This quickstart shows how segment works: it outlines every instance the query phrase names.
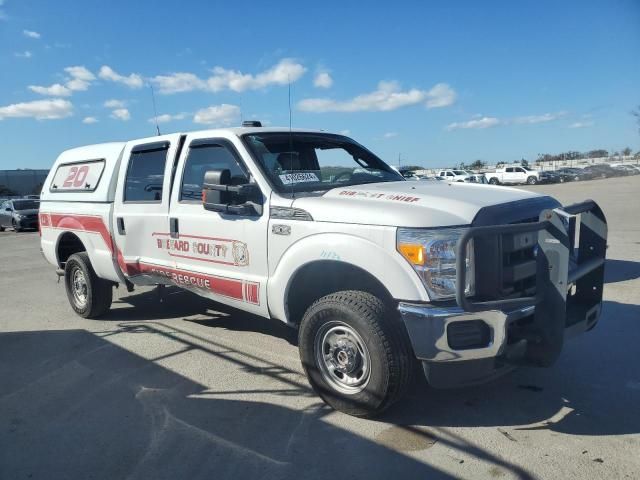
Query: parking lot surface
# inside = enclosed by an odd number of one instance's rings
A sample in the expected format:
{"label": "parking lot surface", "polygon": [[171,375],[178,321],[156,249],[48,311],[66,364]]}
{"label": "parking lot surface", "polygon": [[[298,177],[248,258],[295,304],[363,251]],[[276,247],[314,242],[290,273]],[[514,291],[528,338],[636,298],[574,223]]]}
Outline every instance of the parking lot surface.
{"label": "parking lot surface", "polygon": [[0,478],[87,479],[146,478],[162,479],[327,478],[564,478],[640,478],[640,466],[640,176],[528,188],[553,195],[565,204],[593,197],[602,206],[609,222],[609,243],[603,316],[595,330],[567,343],[558,363],[551,369],[522,368],[491,383],[471,388],[437,391],[418,380],[407,398],[376,421],[356,419],[328,409],[311,390],[301,370],[294,332],[278,323],[226,308],[177,289],[169,289],[162,304],[153,289],[117,290],[112,310],[102,321],[80,319],[69,307],[62,282],[58,284],[52,267],[40,256],[38,233],[0,232]]}

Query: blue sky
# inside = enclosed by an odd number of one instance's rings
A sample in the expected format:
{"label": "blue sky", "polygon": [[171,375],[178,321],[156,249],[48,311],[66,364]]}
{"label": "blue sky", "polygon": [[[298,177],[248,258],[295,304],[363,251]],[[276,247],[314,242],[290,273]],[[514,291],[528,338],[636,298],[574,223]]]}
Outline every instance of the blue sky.
{"label": "blue sky", "polygon": [[348,133],[390,163],[397,162],[437,166],[482,159],[489,162],[537,158],[537,154],[599,148],[640,150],[640,134],[630,111],[640,103],[640,1],[521,1],[381,2],[350,6],[345,2],[230,2],[56,1],[0,0],[0,168],[48,168],[60,151],[73,146],[154,135],[150,84],[154,85],[162,133],[240,124],[240,116],[259,119],[272,126],[288,124],[287,79],[292,80],[293,125]]}

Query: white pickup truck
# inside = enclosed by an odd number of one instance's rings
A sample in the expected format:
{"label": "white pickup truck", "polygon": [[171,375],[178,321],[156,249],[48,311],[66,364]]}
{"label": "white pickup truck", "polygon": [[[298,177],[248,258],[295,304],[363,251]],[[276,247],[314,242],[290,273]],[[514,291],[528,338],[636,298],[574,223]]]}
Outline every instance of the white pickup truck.
{"label": "white pickup truck", "polygon": [[257,122],[251,126],[165,135],[123,142],[87,146],[63,152],[55,162],[43,187],[39,216],[42,253],[64,279],[68,299],[75,313],[86,318],[108,316],[114,286],[174,285],[262,317],[278,319],[298,330],[300,358],[312,387],[330,406],[356,416],[375,416],[399,398],[409,382],[417,358],[429,382],[437,388],[483,381],[519,365],[549,366],[557,359],[566,336],[593,328],[601,308],[607,225],[600,209],[592,200],[564,208],[550,197],[519,190],[464,183],[408,181],[364,147],[345,136],[318,131],[261,128]]}
{"label": "white pickup truck", "polygon": [[533,185],[540,182],[540,173],[527,167],[517,166],[511,166],[498,169],[494,172],[487,172],[485,175],[489,183],[493,185],[506,184],[528,184]]}
{"label": "white pickup truck", "polygon": [[469,179],[473,174],[464,170],[456,170],[450,169],[452,170],[442,170],[438,172],[437,177],[443,180],[455,182],[463,182]]}

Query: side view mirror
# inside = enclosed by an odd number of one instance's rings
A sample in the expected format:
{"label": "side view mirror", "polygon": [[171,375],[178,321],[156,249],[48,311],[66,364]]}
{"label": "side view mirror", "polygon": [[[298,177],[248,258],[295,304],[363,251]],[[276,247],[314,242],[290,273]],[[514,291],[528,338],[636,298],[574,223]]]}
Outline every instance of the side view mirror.
{"label": "side view mirror", "polygon": [[211,170],[206,172],[204,176],[203,189],[202,196],[204,209],[211,211],[222,213],[244,216],[253,216],[262,214],[262,194],[257,184],[249,183],[238,185],[231,185],[231,176],[229,168],[221,170]]}
{"label": "side view mirror", "polygon": [[11,207],[6,207],[5,210],[6,211],[10,212],[12,211]]}

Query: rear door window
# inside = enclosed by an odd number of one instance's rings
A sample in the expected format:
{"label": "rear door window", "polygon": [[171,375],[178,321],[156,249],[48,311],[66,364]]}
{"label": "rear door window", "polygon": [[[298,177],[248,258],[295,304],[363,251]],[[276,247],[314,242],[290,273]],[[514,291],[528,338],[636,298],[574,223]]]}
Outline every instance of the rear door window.
{"label": "rear door window", "polygon": [[144,146],[136,147],[132,150],[127,171],[124,192],[124,202],[156,202],[158,203],[162,201],[164,177],[165,166],[168,147],[168,142],[164,142],[159,146],[149,147],[146,150]]}

